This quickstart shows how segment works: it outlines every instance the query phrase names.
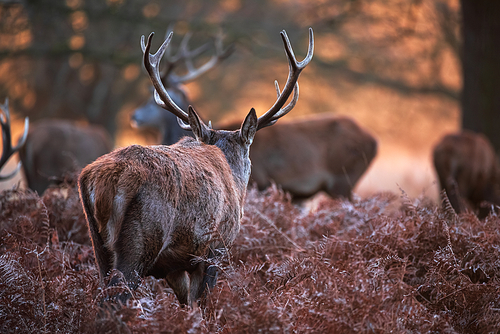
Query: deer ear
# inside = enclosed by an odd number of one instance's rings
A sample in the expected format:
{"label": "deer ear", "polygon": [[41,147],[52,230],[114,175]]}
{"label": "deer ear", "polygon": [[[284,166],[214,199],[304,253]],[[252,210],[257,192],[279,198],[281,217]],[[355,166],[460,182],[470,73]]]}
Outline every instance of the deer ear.
{"label": "deer ear", "polygon": [[247,143],[249,146],[252,142],[257,130],[257,116],[254,108],[252,108],[242,124],[240,131],[240,136],[244,143]]}
{"label": "deer ear", "polygon": [[188,109],[188,118],[189,124],[193,133],[198,141],[204,142],[208,141],[208,140],[210,136],[210,132],[206,125],[203,122],[192,107],[193,106],[189,106]]}

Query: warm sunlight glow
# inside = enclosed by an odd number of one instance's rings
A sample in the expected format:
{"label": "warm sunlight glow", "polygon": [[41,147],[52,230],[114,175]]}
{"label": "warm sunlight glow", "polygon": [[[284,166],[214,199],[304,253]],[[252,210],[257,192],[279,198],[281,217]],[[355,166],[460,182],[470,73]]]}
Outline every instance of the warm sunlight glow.
{"label": "warm sunlight glow", "polygon": [[139,76],[140,72],[140,67],[136,64],[128,64],[123,70],[122,74],[125,80],[129,81],[133,81],[134,80]]}
{"label": "warm sunlight glow", "polygon": [[85,37],[82,35],[74,35],[70,38],[69,43],[69,47],[73,50],[78,50],[83,48],[85,44]]}
{"label": "warm sunlight glow", "polygon": [[80,32],[88,28],[88,19],[86,13],[82,11],[77,11],[73,13],[72,12],[70,20],[72,25],[73,30],[76,32]]}
{"label": "warm sunlight glow", "polygon": [[27,90],[24,94],[24,95],[22,99],[22,104],[24,108],[29,109],[34,107],[36,100],[36,95],[35,91],[31,89],[27,89]]}
{"label": "warm sunlight glow", "polygon": [[81,53],[77,52],[78,53],[73,53],[69,58],[68,60],[70,67],[74,69],[78,68],[82,65],[83,61],[83,56]]}
{"label": "warm sunlight glow", "polygon": [[86,64],[82,66],[79,72],[79,76],[82,83],[87,84],[92,80],[94,79],[95,71],[94,66],[91,64]]}
{"label": "warm sunlight glow", "polygon": [[69,8],[74,9],[80,8],[83,5],[84,1],[85,0],[66,0],[66,4]]}
{"label": "warm sunlight glow", "polygon": [[221,6],[224,11],[231,13],[235,12],[241,8],[241,1],[239,0],[222,0],[220,3]]}
{"label": "warm sunlight glow", "polygon": [[149,3],[143,7],[143,13],[144,17],[148,18],[152,18],[157,16],[159,14],[160,8],[159,4],[155,2],[151,2]]}

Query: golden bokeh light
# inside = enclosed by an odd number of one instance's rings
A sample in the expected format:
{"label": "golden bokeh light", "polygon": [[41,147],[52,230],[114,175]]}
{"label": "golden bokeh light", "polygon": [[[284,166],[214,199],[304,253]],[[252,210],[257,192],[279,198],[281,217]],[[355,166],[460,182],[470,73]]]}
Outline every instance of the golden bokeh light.
{"label": "golden bokeh light", "polygon": [[28,88],[28,84],[25,80],[21,80],[12,84],[8,89],[8,94],[10,98],[15,99],[20,98],[24,95]]}
{"label": "golden bokeh light", "polygon": [[79,71],[79,77],[81,82],[85,84],[91,83],[89,82],[94,79],[95,73],[95,69],[93,65],[91,64],[86,64],[82,66]]}
{"label": "golden bokeh light", "polygon": [[175,25],[175,34],[179,34],[183,35],[187,33],[189,30],[189,23],[185,21],[177,21]]}
{"label": "golden bokeh light", "polygon": [[84,1],[85,0],[66,0],[66,6],[74,10],[75,9],[79,8],[83,5]]}
{"label": "golden bokeh light", "polygon": [[190,98],[190,99],[195,100],[199,98],[202,94],[202,89],[203,89],[198,82],[193,81],[185,85],[184,87],[186,91],[187,96],[191,97]]}
{"label": "golden bokeh light", "polygon": [[27,49],[31,45],[32,41],[32,34],[30,30],[25,30],[18,33],[12,35],[4,34],[0,34],[0,49],[12,50],[12,51],[16,50],[20,50]]}
{"label": "golden bokeh light", "polygon": [[83,56],[81,53],[77,52],[78,53],[74,53],[69,57],[68,62],[71,68],[75,69],[80,67],[83,63]]}
{"label": "golden bokeh light", "polygon": [[240,0],[222,0],[220,3],[221,6],[223,10],[229,13],[232,13],[237,11],[240,9],[242,5]]}
{"label": "golden bokeh light", "polygon": [[36,100],[36,94],[34,90],[30,89],[28,89],[24,95],[24,96],[22,99],[22,104],[24,108],[29,109],[33,108],[35,104]]}
{"label": "golden bokeh light", "polygon": [[75,12],[71,14],[70,19],[72,27],[75,32],[80,32],[88,28],[88,19],[86,13],[83,11],[75,11]]}
{"label": "golden bokeh light", "polygon": [[138,78],[138,77],[140,73],[140,67],[136,64],[129,64],[124,68],[122,72],[123,78],[127,81],[132,81]]}
{"label": "golden bokeh light", "polygon": [[317,46],[315,50],[315,56],[320,58],[324,61],[328,61],[333,62],[338,60],[346,56],[347,51],[345,46],[338,38],[335,34],[324,34],[324,35],[316,37],[315,43]]}
{"label": "golden bokeh light", "polygon": [[149,3],[143,7],[143,10],[142,10],[144,17],[148,18],[152,18],[157,16],[159,14],[160,8],[159,4],[155,2],[151,2]]}
{"label": "golden bokeh light", "polygon": [[74,50],[78,50],[83,48],[85,44],[85,37],[82,35],[78,34],[72,36],[69,41],[69,45],[70,49]]}

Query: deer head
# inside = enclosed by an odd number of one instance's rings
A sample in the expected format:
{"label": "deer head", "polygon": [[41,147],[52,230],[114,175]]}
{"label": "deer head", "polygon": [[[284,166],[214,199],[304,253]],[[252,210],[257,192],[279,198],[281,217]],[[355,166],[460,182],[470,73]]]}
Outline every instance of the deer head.
{"label": "deer head", "polygon": [[[167,90],[173,101],[182,109],[187,111],[189,100],[183,88],[183,84],[196,79],[213,68],[229,56],[234,50],[234,45],[230,45],[224,50],[222,32],[219,32],[214,41],[213,46],[215,50],[211,58],[197,69],[194,65],[194,59],[210,48],[211,43],[206,43],[191,51],[188,46],[192,33],[188,32],[183,38],[176,54],[172,56],[172,48],[170,44],[166,50],[162,60],[164,70],[160,74],[160,78],[162,83]],[[148,102],[136,109],[131,116],[131,123],[133,127],[146,127],[155,129],[159,131],[161,136],[161,144],[169,145],[178,141],[181,137],[192,135],[192,133],[181,129],[178,125],[175,116],[169,112],[164,110],[156,104],[152,95]],[[187,72],[181,75],[177,74],[176,71],[179,67],[185,68]],[[171,32],[171,28],[167,32],[167,37]]]}

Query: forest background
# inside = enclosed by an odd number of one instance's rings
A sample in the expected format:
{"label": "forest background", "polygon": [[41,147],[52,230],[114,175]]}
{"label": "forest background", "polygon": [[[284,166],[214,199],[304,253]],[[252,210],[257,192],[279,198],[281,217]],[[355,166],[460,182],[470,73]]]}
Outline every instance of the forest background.
{"label": "forest background", "polygon": [[[168,26],[174,29],[174,46],[189,31],[193,32],[192,48],[202,44],[222,30],[225,35],[225,44],[235,43],[236,51],[213,71],[186,86],[189,97],[204,119],[214,122],[242,119],[252,106],[261,114],[274,102],[273,80],[284,82],[287,71],[279,31],[286,29],[300,59],[306,47],[308,27],[313,27],[315,34],[315,59],[300,78],[301,94],[296,107],[286,120],[325,113],[352,117],[378,139],[378,155],[355,190],[361,196],[384,190],[399,192],[401,188],[410,196],[425,195],[437,201],[438,188],[431,158],[432,148],[442,136],[463,126],[486,132],[499,150],[500,143],[494,130],[499,116],[498,71],[499,43],[494,43],[500,26],[494,19],[500,7],[487,1],[455,0],[291,0],[256,1],[232,0],[202,1],[76,0],[0,1],[0,101],[9,96],[16,136],[21,132],[24,117],[29,115],[31,123],[43,118],[65,118],[104,125],[114,138],[116,148],[134,143],[153,144],[158,142],[155,132],[134,130],[129,124],[130,114],[150,97],[150,82],[141,63],[140,36],[156,31],[153,49],[157,47]],[[3,190],[22,180],[19,174],[14,180],[2,183]],[[200,63],[209,58],[211,49],[198,59]],[[14,168],[14,161],[6,168]]]}

